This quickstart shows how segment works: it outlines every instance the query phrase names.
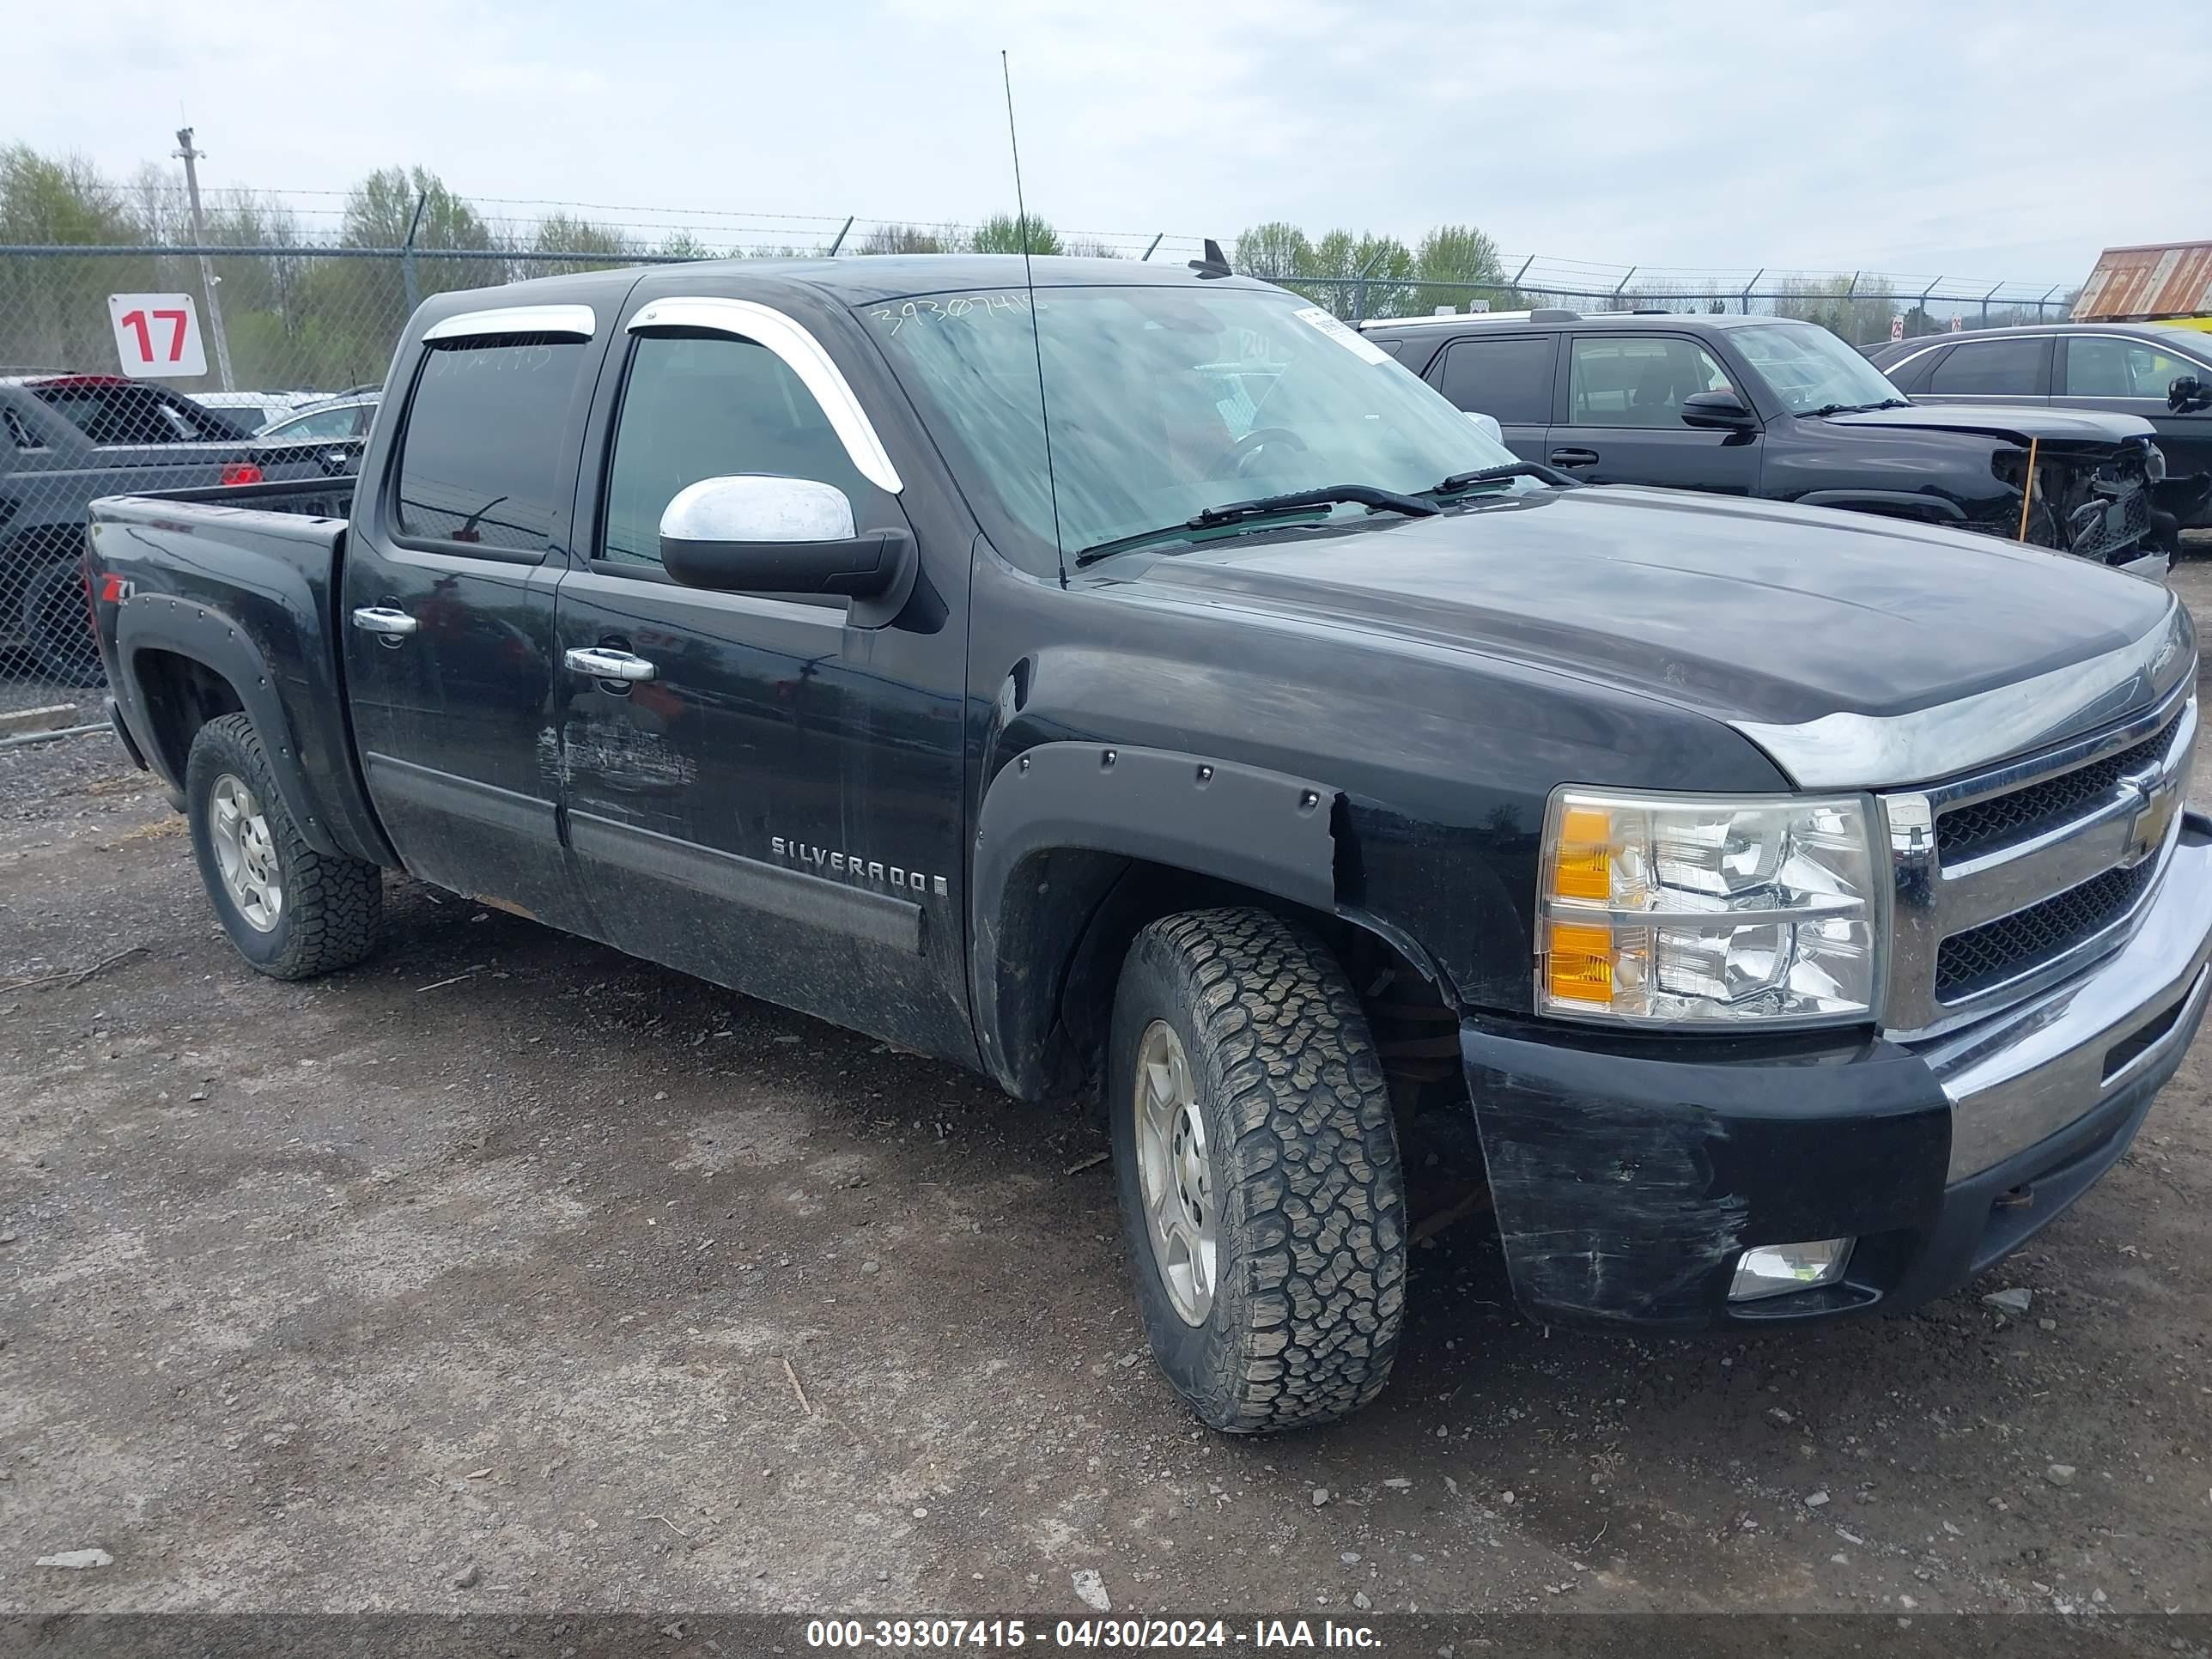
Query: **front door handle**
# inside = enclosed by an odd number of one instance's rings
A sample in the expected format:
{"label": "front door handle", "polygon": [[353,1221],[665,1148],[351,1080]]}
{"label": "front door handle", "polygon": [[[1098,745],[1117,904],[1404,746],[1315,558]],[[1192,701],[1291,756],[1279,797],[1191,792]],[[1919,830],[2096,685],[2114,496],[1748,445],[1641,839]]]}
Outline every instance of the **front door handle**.
{"label": "front door handle", "polygon": [[390,606],[371,606],[356,609],[351,614],[352,626],[366,632],[390,638],[410,635],[416,632],[418,625],[416,619],[403,611]]}
{"label": "front door handle", "polygon": [[653,663],[623,650],[603,647],[581,647],[565,650],[564,661],[568,668],[600,680],[640,683],[653,680],[657,672]]}
{"label": "front door handle", "polygon": [[1548,458],[1552,465],[1565,468],[1583,467],[1595,465],[1600,459],[1597,452],[1588,448],[1564,447],[1553,450]]}

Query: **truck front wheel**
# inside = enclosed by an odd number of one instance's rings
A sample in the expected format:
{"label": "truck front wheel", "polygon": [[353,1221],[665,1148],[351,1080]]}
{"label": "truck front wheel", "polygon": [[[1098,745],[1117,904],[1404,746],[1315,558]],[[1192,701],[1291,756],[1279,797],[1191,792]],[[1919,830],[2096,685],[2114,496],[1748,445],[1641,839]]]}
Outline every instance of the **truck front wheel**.
{"label": "truck front wheel", "polygon": [[210,720],[198,731],[189,752],[185,787],[188,819],[202,881],[232,942],[253,969],[279,979],[307,978],[353,965],[368,957],[374,945],[381,909],[381,872],[374,863],[319,853],[303,841],[279,793],[260,739],[247,715],[234,714]]}
{"label": "truck front wheel", "polygon": [[1143,1321],[1158,1366],[1204,1423],[1227,1432],[1261,1432],[1335,1421],[1369,1402],[1387,1384],[1401,1327],[1407,1252],[1404,1188],[1388,1089],[1358,1000],[1329,951],[1306,932],[1264,910],[1226,908],[1178,914],[1146,926],[1129,948],[1116,994],[1106,1076],[1117,1186]]}

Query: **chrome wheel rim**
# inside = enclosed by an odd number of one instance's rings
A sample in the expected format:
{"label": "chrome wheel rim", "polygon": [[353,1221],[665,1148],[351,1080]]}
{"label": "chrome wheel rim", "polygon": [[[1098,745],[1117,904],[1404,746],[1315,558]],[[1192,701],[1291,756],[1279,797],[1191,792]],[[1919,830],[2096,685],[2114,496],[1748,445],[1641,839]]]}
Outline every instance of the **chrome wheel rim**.
{"label": "chrome wheel rim", "polygon": [[1144,1031],[1137,1058],[1133,1104],[1140,1192],[1153,1258],[1177,1316],[1194,1328],[1206,1322],[1217,1285],[1218,1226],[1214,1200],[1216,1186],[1206,1129],[1185,1046],[1167,1022],[1156,1020]]}
{"label": "chrome wheel rim", "polygon": [[218,776],[210,793],[210,811],[211,836],[219,872],[228,896],[244,920],[258,933],[275,929],[283,912],[283,890],[273,840],[261,803],[249,787],[232,774]]}

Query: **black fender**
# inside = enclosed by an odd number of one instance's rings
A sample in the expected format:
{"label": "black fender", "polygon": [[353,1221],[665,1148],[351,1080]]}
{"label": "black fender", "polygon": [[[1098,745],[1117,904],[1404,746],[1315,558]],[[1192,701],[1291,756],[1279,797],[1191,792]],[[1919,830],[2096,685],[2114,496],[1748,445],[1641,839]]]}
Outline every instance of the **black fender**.
{"label": "black fender", "polygon": [[118,713],[141,750],[172,787],[181,791],[185,779],[166,776],[171,762],[156,732],[153,708],[140,667],[143,653],[164,651],[208,668],[230,684],[262,739],[277,788],[303,839],[319,853],[398,864],[364,800],[332,799],[316,787],[301,760],[301,736],[280,693],[278,677],[251,636],[218,611],[192,600],[168,595],[140,593],[121,603],[116,621],[116,646],[120,679],[114,688]]}
{"label": "black fender", "polygon": [[1059,741],[1040,744],[1008,760],[990,781],[978,812],[970,878],[970,975],[979,1045],[986,1069],[1018,1098],[1035,1099],[1049,1087],[1045,1050],[1056,1006],[1056,985],[1038,987],[1029,926],[1043,894],[1022,891],[1024,868],[1048,854],[1071,853],[1139,860],[1239,884],[1329,915],[1336,909],[1336,791],[1315,781],[1196,755],[1092,742]]}
{"label": "black fender", "polygon": [[1795,504],[1864,512],[1891,516],[1909,516],[1933,523],[1957,524],[1966,522],[1967,515],[1961,505],[1946,497],[1917,492],[1850,489],[1812,491],[1795,498]]}

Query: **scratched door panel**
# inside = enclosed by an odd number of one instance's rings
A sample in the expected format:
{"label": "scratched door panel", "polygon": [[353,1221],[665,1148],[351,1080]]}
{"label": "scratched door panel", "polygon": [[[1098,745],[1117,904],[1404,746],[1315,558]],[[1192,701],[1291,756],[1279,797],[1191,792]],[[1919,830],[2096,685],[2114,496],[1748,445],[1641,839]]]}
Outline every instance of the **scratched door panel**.
{"label": "scratched door panel", "polygon": [[620,947],[753,995],[831,1018],[927,1053],[967,1054],[957,815],[962,782],[956,696],[935,701],[876,665],[877,640],[836,608],[684,588],[659,577],[574,570],[562,585],[556,622],[557,647],[620,649],[653,664],[653,678],[625,684],[568,671],[556,696],[568,839],[604,937]]}
{"label": "scratched door panel", "polygon": [[431,883],[514,908],[568,931],[592,932],[556,830],[557,775],[546,759],[546,708],[553,687],[554,570],[478,564],[391,546],[372,550],[364,538],[348,563],[348,606],[396,610],[416,623],[396,644],[352,625],[343,629],[356,738],[369,791],[380,818],[410,872]]}

